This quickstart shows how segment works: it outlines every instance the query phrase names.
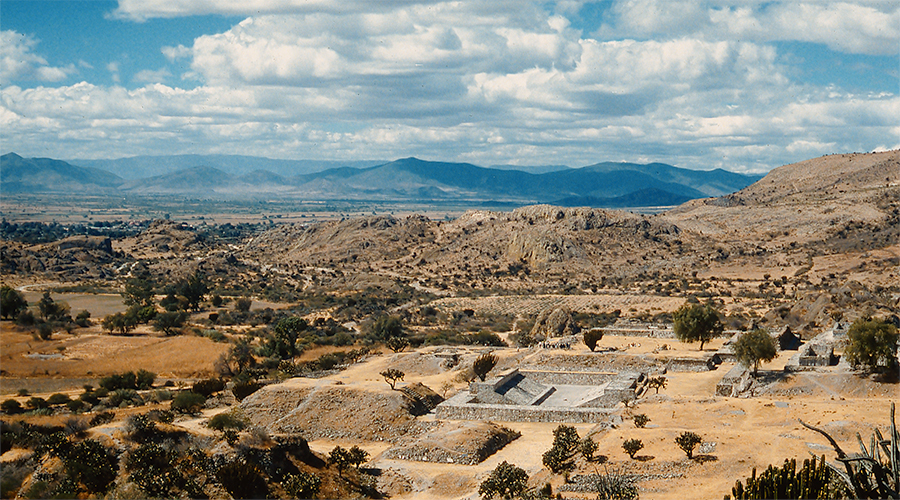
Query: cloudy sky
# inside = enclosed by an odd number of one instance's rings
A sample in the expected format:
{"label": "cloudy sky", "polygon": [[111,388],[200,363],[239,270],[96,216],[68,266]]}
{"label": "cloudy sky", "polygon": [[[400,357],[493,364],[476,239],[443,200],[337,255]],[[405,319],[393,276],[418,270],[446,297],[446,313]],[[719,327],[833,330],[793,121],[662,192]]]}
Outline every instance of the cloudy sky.
{"label": "cloudy sky", "polygon": [[184,153],[246,154],[291,159],[392,159],[411,156],[435,160],[496,164],[581,166],[602,161],[660,161],[687,168],[761,172],[783,164],[832,153],[900,148],[900,2],[895,0],[801,1],[564,0],[545,2],[494,0],[157,0],[77,1],[1,0],[0,5],[0,152],[69,159]]}

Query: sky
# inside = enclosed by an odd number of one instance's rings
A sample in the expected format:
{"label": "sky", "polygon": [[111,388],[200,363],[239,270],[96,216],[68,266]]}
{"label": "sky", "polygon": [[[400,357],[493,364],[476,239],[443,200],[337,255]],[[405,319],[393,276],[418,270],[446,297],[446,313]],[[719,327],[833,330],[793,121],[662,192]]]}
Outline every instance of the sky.
{"label": "sky", "polygon": [[15,152],[25,157],[106,158],[171,154],[241,154],[283,159],[390,160],[412,156],[430,160],[471,162],[480,165],[588,165],[604,161],[663,162],[685,168],[760,173],[785,164],[834,153],[900,149],[900,0],[808,1],[565,0],[541,2],[498,0],[152,0],[84,1],[0,0],[0,153]]}

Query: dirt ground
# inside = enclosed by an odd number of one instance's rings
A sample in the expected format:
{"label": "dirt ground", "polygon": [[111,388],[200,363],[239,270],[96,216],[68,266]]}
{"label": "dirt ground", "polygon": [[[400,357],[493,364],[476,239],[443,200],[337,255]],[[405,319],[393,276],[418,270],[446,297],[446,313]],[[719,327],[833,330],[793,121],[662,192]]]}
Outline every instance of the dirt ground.
{"label": "dirt ground", "polygon": [[[848,451],[857,451],[856,432],[868,439],[876,425],[883,431],[888,423],[891,397],[896,399],[897,385],[877,383],[835,367],[778,377],[792,351],[787,351],[760,369],[778,382],[764,388],[774,394],[735,398],[715,396],[715,385],[734,364],[724,364],[712,372],[667,372],[667,387],[657,395],[652,391],[631,409],[621,408],[626,424],[609,430],[590,424],[575,424],[580,436],[591,435],[600,446],[598,453],[609,457],[606,468],[642,477],[638,484],[642,498],[681,500],[687,490],[694,498],[718,498],[729,492],[736,479],[746,479],[754,467],[759,471],[793,457],[801,461],[813,453],[834,459],[834,453],[821,436],[800,426],[799,419],[827,430]],[[477,487],[502,460],[524,468],[531,477],[531,485],[538,487],[549,481],[557,492],[564,483],[563,476],[554,476],[542,465],[541,455],[551,447],[556,423],[496,422],[523,435],[478,465],[441,464],[388,459],[381,456],[390,446],[382,442],[311,440],[311,449],[325,454],[337,444],[345,446],[360,445],[374,457],[366,466],[382,470],[380,484],[392,498],[423,498],[427,499],[478,498]],[[453,379],[457,371],[434,368],[430,356],[414,353],[379,355],[329,378],[344,385],[375,391],[390,391],[378,373],[389,366],[405,366],[405,383],[421,382],[438,391],[446,383],[450,395],[465,385]],[[697,344],[683,344],[674,340],[639,337],[607,336],[600,343],[601,347],[612,347],[637,356],[654,356],[653,351],[664,344],[669,348],[659,355],[685,357],[702,355]],[[703,436],[699,460],[689,460],[673,441],[682,431],[691,431]],[[502,349],[497,351],[507,366],[523,363],[542,353],[532,350]],[[645,447],[631,460],[621,448],[623,440],[640,439]],[[634,428],[629,415],[640,413],[650,416],[650,423],[643,429]],[[603,471],[603,467],[580,462],[573,476]],[[582,344],[569,351],[548,351],[557,356],[590,354]],[[703,348],[706,355],[716,350],[725,340],[717,339]],[[433,420],[433,414],[418,418],[424,423]],[[409,368],[419,365],[418,374]]]}

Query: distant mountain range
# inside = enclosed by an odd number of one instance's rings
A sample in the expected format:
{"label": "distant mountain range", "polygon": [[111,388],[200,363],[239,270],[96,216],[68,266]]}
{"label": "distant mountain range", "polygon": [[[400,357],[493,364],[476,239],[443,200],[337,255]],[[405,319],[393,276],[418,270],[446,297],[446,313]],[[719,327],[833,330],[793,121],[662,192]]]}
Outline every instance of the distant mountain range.
{"label": "distant mountain range", "polygon": [[[604,163],[578,168],[560,166],[534,167],[529,172],[507,168],[486,168],[467,163],[435,162],[409,158],[379,164],[275,160],[242,156],[204,156],[140,157],[117,160],[91,160],[79,165],[52,159],[27,159],[10,152],[0,158],[0,190],[9,193],[70,192],[86,188],[96,193],[151,195],[162,194],[199,196],[224,199],[270,197],[295,197],[312,200],[363,200],[483,203],[486,199],[501,204],[520,204],[547,203],[566,206],[625,207],[672,206],[692,199],[720,196],[743,189],[761,178],[721,170],[701,171],[683,169],[664,164]],[[134,178],[135,171],[149,174]],[[104,168],[115,167],[116,175]]]}

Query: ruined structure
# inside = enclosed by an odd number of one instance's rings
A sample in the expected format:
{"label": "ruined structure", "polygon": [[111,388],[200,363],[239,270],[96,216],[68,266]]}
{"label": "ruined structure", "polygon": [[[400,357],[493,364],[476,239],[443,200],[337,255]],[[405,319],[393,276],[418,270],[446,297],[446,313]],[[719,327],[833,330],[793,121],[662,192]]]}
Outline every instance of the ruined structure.
{"label": "ruined structure", "polygon": [[620,402],[634,400],[646,391],[647,374],[633,371],[617,373],[526,370],[514,369],[484,382],[473,382],[469,388],[437,406],[435,412],[438,419],[518,421],[586,423],[616,423],[621,421],[617,407]]}

